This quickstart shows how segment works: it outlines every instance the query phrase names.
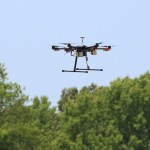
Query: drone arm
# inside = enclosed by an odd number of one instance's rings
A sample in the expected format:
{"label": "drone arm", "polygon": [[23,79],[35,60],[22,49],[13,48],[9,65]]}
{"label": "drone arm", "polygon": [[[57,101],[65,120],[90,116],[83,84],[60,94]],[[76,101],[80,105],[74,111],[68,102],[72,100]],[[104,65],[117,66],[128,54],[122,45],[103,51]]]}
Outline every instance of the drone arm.
{"label": "drone arm", "polygon": [[55,51],[58,51],[63,50],[68,53],[68,52],[72,51],[68,48],[64,48],[58,47],[53,47],[51,48]]}
{"label": "drone arm", "polygon": [[111,48],[109,47],[105,47],[101,48],[97,48],[97,50],[110,51]]}

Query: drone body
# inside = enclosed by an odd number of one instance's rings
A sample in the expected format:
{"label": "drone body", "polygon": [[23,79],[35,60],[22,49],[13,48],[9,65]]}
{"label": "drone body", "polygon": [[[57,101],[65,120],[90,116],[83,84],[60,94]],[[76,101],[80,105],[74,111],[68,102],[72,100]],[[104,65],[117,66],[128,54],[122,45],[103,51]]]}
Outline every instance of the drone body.
{"label": "drone body", "polygon": [[[103,46],[99,47],[101,46],[99,45],[103,43],[97,43],[91,46],[89,46],[83,45],[83,41],[84,37],[81,37],[82,41],[82,45],[78,46],[74,46],[70,43],[59,43],[67,46],[64,47],[60,46],[54,46],[53,44],[52,48],[54,51],[58,51],[63,50],[67,53],[69,53],[72,55],[70,56],[75,56],[75,60],[74,69],[72,70],[62,70],[62,72],[75,72],[88,73],[88,71],[103,71],[103,69],[90,69],[90,68],[87,62],[88,60],[87,54],[88,52],[92,54],[90,55],[97,55],[97,50],[109,51],[111,48],[111,46]],[[85,57],[86,59],[87,68],[86,69],[80,68],[76,68],[77,64],[78,57]]]}

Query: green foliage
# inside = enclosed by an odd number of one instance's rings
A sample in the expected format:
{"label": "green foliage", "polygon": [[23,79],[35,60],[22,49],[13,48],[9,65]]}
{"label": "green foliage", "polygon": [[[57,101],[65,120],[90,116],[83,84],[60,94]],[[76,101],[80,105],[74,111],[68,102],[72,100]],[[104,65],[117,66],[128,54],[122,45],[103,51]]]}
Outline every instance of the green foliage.
{"label": "green foliage", "polygon": [[75,100],[76,96],[78,93],[78,92],[77,88],[73,87],[72,88],[66,89],[66,88],[62,90],[61,98],[58,103],[58,107],[59,111],[63,111],[63,108],[66,103],[70,100]]}
{"label": "green foliage", "polygon": [[[66,88],[62,90],[61,98],[58,103],[58,112],[55,107],[51,108],[51,104],[47,96],[35,97],[31,100],[24,94],[20,86],[16,83],[8,82],[7,74],[4,65],[0,64],[0,149],[5,150],[39,150],[43,149],[52,150],[112,150],[146,150],[150,149],[150,74],[147,72],[137,78],[132,79],[128,77],[122,78],[124,79],[119,78],[112,82],[111,82],[109,86],[98,86],[92,83],[91,85],[85,86],[79,90],[74,87],[67,89]],[[30,105],[25,105],[26,101],[30,101]]]}

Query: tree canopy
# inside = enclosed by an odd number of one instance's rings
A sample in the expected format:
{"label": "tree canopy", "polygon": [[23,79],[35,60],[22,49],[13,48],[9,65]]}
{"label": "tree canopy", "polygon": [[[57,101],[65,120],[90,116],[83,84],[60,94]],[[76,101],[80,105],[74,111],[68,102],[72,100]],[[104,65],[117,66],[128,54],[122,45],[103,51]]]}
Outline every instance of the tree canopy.
{"label": "tree canopy", "polygon": [[[99,86],[93,83],[88,86],[84,86],[79,90],[75,87],[67,88],[63,89],[61,96],[58,102],[58,111],[56,107],[52,107],[48,97],[47,96],[35,97],[31,99],[26,95],[19,84],[10,82],[8,79],[7,73],[4,65],[0,64],[0,150],[39,150],[43,149],[52,150],[112,150],[146,150],[150,149],[150,72],[145,73],[136,78],[131,79],[130,77],[118,78],[111,82],[109,86]],[[26,105],[26,102],[30,102],[30,105]]]}

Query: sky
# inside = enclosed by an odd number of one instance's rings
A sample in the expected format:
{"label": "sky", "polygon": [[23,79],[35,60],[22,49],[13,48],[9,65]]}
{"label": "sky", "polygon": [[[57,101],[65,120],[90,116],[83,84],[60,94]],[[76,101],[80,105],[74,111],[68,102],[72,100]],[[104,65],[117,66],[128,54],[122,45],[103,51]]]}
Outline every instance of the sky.
{"label": "sky", "polygon": [[[53,106],[56,106],[61,94],[62,89],[67,88],[76,87],[80,90],[84,86],[89,86],[92,82],[100,86],[108,86],[111,82],[119,77],[123,78],[127,76],[134,78],[150,70],[150,50],[149,46],[150,40],[150,8],[150,0],[100,0],[61,0],[4,0],[6,1],[0,0],[0,63],[4,63],[8,73],[9,80],[20,84],[22,88],[25,88],[24,92],[31,98],[38,96],[40,97],[45,95],[48,96]],[[88,74],[80,73],[62,73],[61,69],[73,69],[74,61],[75,58],[67,54],[63,51],[59,52],[55,52],[51,49],[51,45],[63,42],[71,42],[81,44],[80,36],[85,36],[84,44],[91,45],[100,42],[104,42],[104,44],[116,45],[110,52],[99,51],[97,56],[88,55],[89,59],[89,66],[92,68],[102,68],[104,72],[89,72]],[[79,58],[78,67],[86,67],[85,58]]]}

